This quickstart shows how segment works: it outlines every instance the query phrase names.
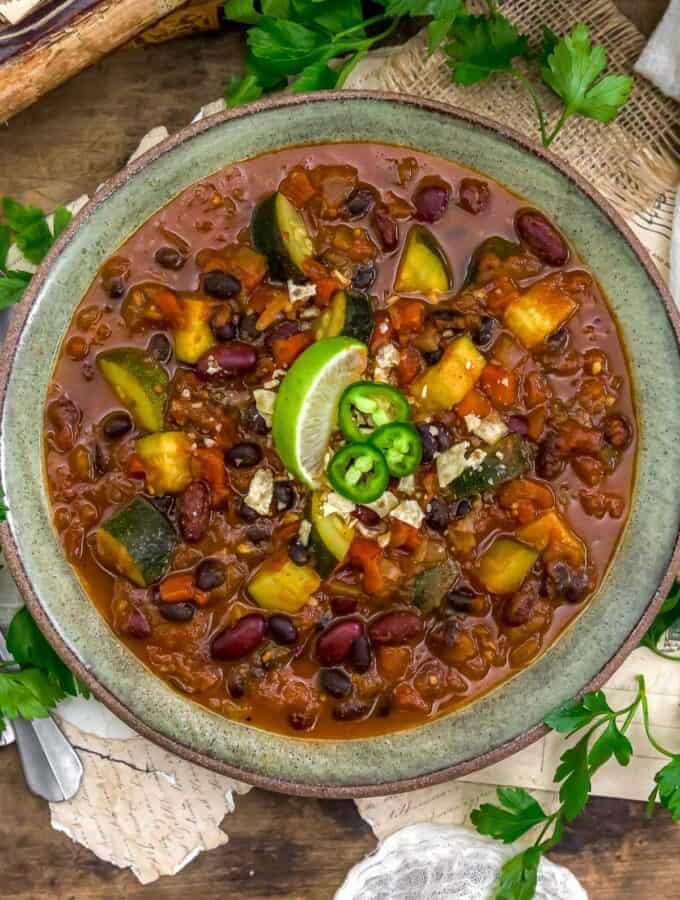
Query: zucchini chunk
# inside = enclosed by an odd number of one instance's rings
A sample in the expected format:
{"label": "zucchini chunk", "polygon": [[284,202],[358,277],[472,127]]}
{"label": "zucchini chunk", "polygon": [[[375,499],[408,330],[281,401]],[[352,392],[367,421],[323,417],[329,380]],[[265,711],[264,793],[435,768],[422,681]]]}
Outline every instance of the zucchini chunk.
{"label": "zucchini chunk", "polygon": [[213,306],[212,301],[199,297],[183,297],[181,301],[183,316],[182,326],[174,329],[173,334],[175,346],[175,356],[181,362],[193,364],[208,350],[215,344],[215,339],[209,325],[209,321]]}
{"label": "zucchini chunk", "polygon": [[360,292],[347,290],[341,290],[334,294],[330,305],[317,320],[315,328],[315,337],[319,339],[340,335],[350,337],[367,344],[369,344],[373,328],[373,318],[370,300],[366,295]]}
{"label": "zucchini chunk", "polygon": [[479,566],[479,578],[484,587],[493,594],[511,594],[519,590],[524,580],[539,556],[538,550],[510,537],[498,537],[482,557]]}
{"label": "zucchini chunk", "polygon": [[395,282],[395,291],[401,293],[422,293],[426,294],[446,292],[452,285],[449,264],[444,252],[434,235],[425,226],[415,225],[409,231],[398,267]]}
{"label": "zucchini chunk", "polygon": [[411,393],[418,399],[420,409],[425,416],[438,411],[450,409],[462,400],[475,385],[486,365],[486,359],[477,349],[468,336],[461,336],[448,345],[442,358],[438,363],[430,367],[410,388]]}
{"label": "zucchini chunk", "polygon": [[96,549],[98,557],[106,567],[128,578],[137,585],[145,587],[160,579],[166,572],[177,541],[175,530],[165,516],[144,498],[136,496],[100,525],[96,533]]}
{"label": "zucchini chunk", "polygon": [[[468,264],[464,283],[464,287],[477,281],[479,277],[493,273],[498,275],[515,274],[522,257],[522,248],[519,243],[515,243],[497,235],[488,237],[473,251]],[[504,261],[515,259],[515,265],[509,264],[507,268],[503,266]],[[506,274],[505,268],[510,269]]]}
{"label": "zucchini chunk", "polygon": [[169,380],[166,370],[149,353],[137,348],[120,348],[100,353],[97,358],[97,364],[104,378],[114,391],[118,398],[129,410],[137,426],[144,431],[154,432],[162,430],[168,395]]}
{"label": "zucchini chunk", "polygon": [[407,581],[406,590],[410,596],[411,602],[425,614],[429,614],[440,605],[451,587],[453,587],[460,577],[461,571],[457,562],[449,559],[427,569]]}
{"label": "zucchini chunk", "polygon": [[289,559],[282,563],[265,562],[255,574],[247,586],[247,591],[259,606],[264,609],[295,613],[308,603],[312,595],[319,587],[321,579],[311,566],[298,566]]}
{"label": "zucchini chunk", "polygon": [[301,214],[282,193],[278,192],[269,196],[259,204],[255,211],[251,225],[254,248],[267,256],[270,272],[273,277],[284,281],[288,279],[298,280],[306,278],[302,266],[306,259],[314,257],[314,246]]}
{"label": "zucchini chunk", "polygon": [[339,515],[324,516],[322,511],[323,505],[323,497],[321,492],[316,492],[311,495],[310,516],[312,527],[310,542],[315,568],[322,578],[326,578],[333,570],[346,556],[354,536],[354,529],[352,525],[346,524]]}
{"label": "zucchini chunk", "polygon": [[531,460],[529,445],[514,433],[510,433],[492,446],[479,467],[475,469],[467,468],[447,487],[453,499],[459,499],[479,493],[520,476],[528,470]]}
{"label": "zucchini chunk", "polygon": [[577,308],[577,304],[573,299],[561,286],[554,276],[549,276],[533,284],[516,299],[509,304],[504,313],[504,321],[507,326],[528,350],[541,343],[547,336],[555,331],[570,318]]}
{"label": "zucchini chunk", "polygon": [[150,493],[157,495],[181,493],[191,480],[190,461],[192,443],[187,434],[181,431],[155,433],[144,437],[136,441],[136,451],[141,459],[145,469],[147,486]]}

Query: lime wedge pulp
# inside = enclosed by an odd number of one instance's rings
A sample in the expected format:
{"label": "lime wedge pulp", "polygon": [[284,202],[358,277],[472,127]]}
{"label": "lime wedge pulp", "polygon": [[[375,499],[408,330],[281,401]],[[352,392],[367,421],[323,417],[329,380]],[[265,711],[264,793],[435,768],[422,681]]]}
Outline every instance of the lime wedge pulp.
{"label": "lime wedge pulp", "polygon": [[332,432],[337,422],[337,410],[340,396],[348,385],[360,379],[367,365],[367,348],[363,343],[347,337],[337,336],[316,341],[297,358],[281,383],[274,408],[272,428],[276,450],[287,469],[309,487],[318,488],[321,484],[325,456]]}

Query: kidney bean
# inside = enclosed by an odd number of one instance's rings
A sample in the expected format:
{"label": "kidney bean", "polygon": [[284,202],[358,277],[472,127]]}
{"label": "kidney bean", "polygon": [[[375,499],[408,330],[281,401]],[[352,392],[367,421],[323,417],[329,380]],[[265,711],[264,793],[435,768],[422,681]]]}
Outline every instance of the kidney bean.
{"label": "kidney bean", "polygon": [[173,350],[172,345],[167,335],[160,333],[156,333],[151,338],[147,346],[148,351],[161,363],[167,362],[171,359]]}
{"label": "kidney bean", "polygon": [[245,530],[246,537],[253,543],[261,543],[271,538],[274,526],[273,522],[269,519],[260,517],[259,521],[249,525]]}
{"label": "kidney bean", "polygon": [[373,214],[375,226],[378,232],[383,250],[387,252],[395,250],[398,244],[399,234],[398,226],[394,219],[391,218],[387,209],[382,203],[375,207]]}
{"label": "kidney bean", "polygon": [[215,559],[208,558],[201,561],[196,568],[194,577],[197,588],[202,591],[210,591],[222,585],[225,581],[225,572],[222,563]]}
{"label": "kidney bean", "polygon": [[457,205],[461,208],[470,213],[475,215],[484,210],[488,205],[490,194],[488,183],[478,179],[465,177],[460,181],[459,191]]}
{"label": "kidney bean", "polygon": [[372,660],[372,655],[371,646],[368,638],[365,634],[361,634],[356,639],[352,645],[349,659],[353,668],[360,673],[364,673],[370,668]]}
{"label": "kidney bean", "polygon": [[253,370],[257,363],[257,354],[254,348],[247,344],[240,341],[234,341],[216,345],[204,353],[198,360],[196,364],[196,370],[202,377],[229,376],[248,373]]}
{"label": "kidney bean", "polygon": [[364,216],[375,204],[375,195],[371,190],[363,188],[356,188],[350,195],[347,200],[345,206],[351,218],[358,218]]}
{"label": "kidney bean", "polygon": [[375,527],[381,522],[380,517],[377,512],[376,512],[369,507],[361,505],[357,505],[352,512],[352,516],[368,527]]}
{"label": "kidney bean", "polygon": [[540,442],[535,462],[536,471],[539,476],[550,480],[560,475],[564,468],[565,462],[556,449],[554,433],[550,433]]}
{"label": "kidney bean", "polygon": [[288,555],[289,557],[295,565],[300,566],[306,565],[309,561],[310,557],[310,552],[307,547],[296,539],[292,539],[288,544]]}
{"label": "kidney bean", "polygon": [[449,205],[450,195],[450,189],[444,184],[427,183],[419,186],[414,195],[413,200],[416,211],[416,218],[421,221],[433,223],[439,220],[444,214]]}
{"label": "kidney bean", "polygon": [[292,336],[300,331],[300,324],[296,321],[285,321],[274,325],[266,330],[265,339],[265,344],[271,352],[273,341],[276,340],[285,339]]}
{"label": "kidney bean", "polygon": [[145,639],[149,637],[151,633],[151,626],[146,616],[142,610],[136,607],[132,607],[129,611],[123,629],[127,636],[139,639]]}
{"label": "kidney bean", "polygon": [[373,260],[358,266],[355,270],[351,280],[351,285],[354,290],[365,291],[371,288],[375,281],[377,276],[376,268]]}
{"label": "kidney bean", "polygon": [[266,619],[261,613],[252,613],[244,616],[236,624],[221,631],[213,640],[211,646],[211,654],[213,658],[226,661],[233,660],[246,656],[258,647],[264,638],[266,627]]}
{"label": "kidney bean", "polygon": [[179,622],[188,622],[193,619],[195,612],[195,607],[191,602],[168,603],[160,602],[159,607],[160,615],[168,621]]}
{"label": "kidney bean", "polygon": [[336,616],[349,615],[355,612],[358,606],[358,602],[357,598],[349,595],[339,594],[331,595],[331,606],[334,613]]}
{"label": "kidney bean", "polygon": [[238,332],[240,339],[252,343],[257,343],[263,336],[262,332],[258,330],[256,326],[259,316],[255,313],[249,313],[240,317],[238,324]]}
{"label": "kidney bean", "polygon": [[154,257],[156,262],[164,268],[171,270],[179,270],[184,266],[186,259],[177,248],[170,246],[161,246],[156,252]]}
{"label": "kidney bean", "polygon": [[204,535],[208,528],[210,521],[210,501],[211,497],[209,488],[203,481],[192,481],[177,498],[177,513],[180,530],[185,540],[192,542],[199,541]]}
{"label": "kidney bean", "polygon": [[102,433],[109,439],[115,439],[123,436],[131,431],[133,426],[132,420],[129,414],[123,411],[116,411],[105,418],[102,424]]}
{"label": "kidney bean", "polygon": [[274,481],[273,492],[273,500],[277,511],[284,511],[290,509],[295,503],[297,495],[293,486],[289,481],[285,480]]}
{"label": "kidney bean", "polygon": [[507,421],[507,425],[509,430],[523,437],[528,434],[529,426],[528,420],[526,416],[518,414],[514,414],[509,417]]}
{"label": "kidney bean", "polygon": [[203,282],[203,290],[209,295],[216,298],[223,299],[229,298],[235,296],[241,292],[241,283],[237,277],[231,274],[217,270],[209,271],[204,277]]}
{"label": "kidney bean", "polygon": [[320,681],[322,689],[335,698],[344,698],[350,695],[352,691],[352,683],[350,678],[343,670],[336,668],[330,669],[322,669],[320,675]]}
{"label": "kidney bean", "polygon": [[369,704],[360,700],[353,699],[336,705],[333,710],[333,717],[338,720],[343,721],[352,721],[364,717],[369,712],[370,708]]}
{"label": "kidney bean", "polygon": [[436,496],[428,503],[426,510],[425,523],[434,530],[440,532],[444,532],[448,526],[449,520],[449,506],[446,500],[440,497]]}
{"label": "kidney bean", "polygon": [[348,656],[355,640],[362,632],[362,625],[356,620],[344,620],[330,626],[320,635],[317,642],[316,653],[321,664],[325,666],[334,666],[343,662]]}
{"label": "kidney bean", "polygon": [[263,452],[261,447],[257,444],[253,442],[242,442],[236,444],[225,453],[225,461],[227,465],[236,468],[249,468],[258,464],[263,459]]}
{"label": "kidney bean", "polygon": [[421,634],[422,628],[420,617],[415,613],[403,611],[395,611],[382,616],[369,624],[369,635],[373,644],[380,645],[395,645],[405,643]]}
{"label": "kidney bean", "polygon": [[534,255],[549,266],[563,266],[569,258],[569,251],[565,240],[543,214],[533,209],[519,210],[515,217],[515,228],[517,233]]}
{"label": "kidney bean", "polygon": [[516,627],[524,625],[530,620],[535,606],[538,601],[538,596],[535,584],[530,582],[529,584],[521,589],[506,600],[503,607],[503,621],[511,627]]}
{"label": "kidney bean", "polygon": [[577,603],[583,600],[589,586],[589,580],[585,571],[576,571],[564,562],[556,561],[547,565],[548,576],[553,581],[558,594],[570,603]]}
{"label": "kidney bean", "polygon": [[54,427],[54,442],[59,450],[64,451],[71,450],[74,446],[78,436],[81,420],[81,412],[74,402],[65,396],[52,401],[47,408],[47,419]]}
{"label": "kidney bean", "polygon": [[616,449],[622,450],[628,447],[632,439],[631,428],[625,419],[621,415],[613,414],[606,417],[603,424],[604,436],[606,441]]}
{"label": "kidney bean", "polygon": [[282,645],[294,645],[298,638],[298,632],[297,628],[293,622],[288,616],[281,614],[275,614],[269,617],[267,624],[268,633],[275,642]]}

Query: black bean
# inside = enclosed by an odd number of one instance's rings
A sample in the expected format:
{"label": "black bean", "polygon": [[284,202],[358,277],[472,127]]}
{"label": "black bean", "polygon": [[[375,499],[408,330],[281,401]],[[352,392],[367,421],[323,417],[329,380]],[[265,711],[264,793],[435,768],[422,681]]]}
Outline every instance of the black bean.
{"label": "black bean", "polygon": [[261,543],[270,539],[273,531],[273,522],[269,519],[265,518],[261,518],[256,522],[251,524],[246,527],[245,532],[246,537],[253,543]]}
{"label": "black bean", "polygon": [[546,340],[551,346],[556,346],[563,351],[567,348],[570,338],[570,331],[566,326],[562,326],[547,336]]}
{"label": "black bean", "polygon": [[168,603],[161,602],[159,605],[159,610],[162,617],[169,621],[178,622],[187,622],[194,618],[195,608],[193,604],[188,602]]}
{"label": "black bean", "polygon": [[367,635],[363,634],[356,638],[352,646],[349,659],[354,669],[360,673],[366,672],[370,668],[372,659],[372,654],[370,642]]}
{"label": "black bean", "polygon": [[172,344],[168,336],[162,333],[156,333],[151,338],[147,346],[148,351],[161,363],[167,362],[171,359],[173,350]]}
{"label": "black bean", "polygon": [[458,612],[465,613],[471,612],[475,604],[476,598],[474,592],[470,589],[462,585],[449,589],[445,597],[445,601],[448,606]]}
{"label": "black bean", "polygon": [[434,428],[436,429],[435,434],[436,447],[439,452],[443,452],[447,450],[452,446],[453,440],[451,434],[445,427],[438,423]]}
{"label": "black bean", "polygon": [[423,357],[427,365],[430,366],[434,365],[440,361],[442,357],[444,352],[442,348],[435,349],[437,350],[423,352]]}
{"label": "black bean", "polygon": [[420,220],[432,223],[438,221],[445,213],[449,203],[450,197],[450,189],[448,185],[440,184],[426,184],[419,187],[413,198],[413,202],[416,209],[416,218]]}
{"label": "black bean", "polygon": [[292,645],[298,640],[298,631],[294,623],[288,616],[281,614],[274,614],[268,618],[268,632],[271,637],[276,643],[284,645]]}
{"label": "black bean", "polygon": [[216,559],[206,558],[196,567],[194,578],[197,588],[202,591],[209,591],[222,585],[225,581],[225,574],[223,564]]}
{"label": "black bean", "polygon": [[241,316],[238,325],[238,331],[240,339],[244,341],[253,343],[262,338],[262,333],[256,328],[256,324],[259,317],[257,314],[249,314]]}
{"label": "black bean", "polygon": [[169,517],[173,514],[175,507],[175,497],[171,495],[164,495],[151,498],[150,502],[157,510],[167,517]]}
{"label": "black bean", "polygon": [[101,443],[97,442],[94,447],[93,458],[94,468],[99,475],[103,475],[108,471],[110,462],[109,454],[108,453]]}
{"label": "black bean", "polygon": [[280,512],[290,509],[296,503],[296,492],[292,484],[286,480],[274,481],[273,492],[273,499],[276,510]]}
{"label": "black bean", "polygon": [[336,705],[333,710],[333,717],[338,720],[343,721],[349,721],[358,719],[363,717],[370,711],[370,705],[363,701],[353,699]]}
{"label": "black bean", "polygon": [[510,431],[515,433],[523,437],[528,434],[529,426],[528,420],[526,416],[518,414],[514,414],[509,417],[507,421],[507,425]]}
{"label": "black bean", "polygon": [[479,323],[472,337],[474,343],[479,347],[486,347],[491,341],[493,336],[495,320],[490,316],[483,315],[480,319]]}
{"label": "black bean", "polygon": [[448,526],[449,520],[449,506],[446,500],[441,497],[435,496],[428,504],[426,510],[425,522],[431,528],[436,531],[441,532],[445,531]]}
{"label": "black bean", "polygon": [[375,197],[372,191],[364,188],[356,188],[346,201],[346,208],[352,218],[357,218],[366,214],[375,204]]}
{"label": "black bean", "polygon": [[310,557],[310,552],[308,548],[296,539],[292,539],[288,545],[288,554],[291,560],[298,566],[306,565],[309,561]]}
{"label": "black bean", "polygon": [[265,336],[265,344],[270,351],[272,350],[273,342],[275,340],[288,338],[300,331],[300,324],[296,321],[285,321],[275,324],[266,329]]}
{"label": "black bean", "polygon": [[322,689],[335,698],[343,698],[349,696],[352,691],[352,683],[350,678],[343,670],[336,668],[330,669],[322,669],[320,673],[320,681]]}
{"label": "black bean", "polygon": [[246,522],[254,522],[261,516],[258,512],[249,506],[243,501],[240,506],[239,514],[242,520]]}
{"label": "black bean", "polygon": [[259,412],[255,404],[243,409],[240,416],[243,427],[247,430],[259,435],[265,435],[269,433],[269,428],[265,420]]}
{"label": "black bean", "polygon": [[354,272],[351,281],[351,287],[355,290],[364,291],[370,289],[376,280],[377,272],[374,262],[370,262],[359,265]]}
{"label": "black bean", "polygon": [[468,498],[464,498],[459,501],[450,508],[449,514],[452,519],[458,519],[462,518],[472,510],[472,501]]}
{"label": "black bean", "polygon": [[558,561],[548,565],[548,575],[553,581],[557,590],[558,594],[570,603],[577,603],[583,600],[589,584],[588,575],[583,571],[576,571],[564,562]]}
{"label": "black bean", "polygon": [[432,433],[430,424],[420,424],[416,426],[420,437],[422,446],[422,462],[427,464],[433,461],[438,448],[435,437]]}
{"label": "black bean", "polygon": [[186,261],[183,255],[176,247],[168,246],[161,246],[156,252],[154,257],[157,263],[164,268],[171,270],[178,270],[182,268]]}
{"label": "black bean", "polygon": [[123,411],[117,411],[108,415],[104,420],[102,424],[102,433],[109,439],[115,439],[123,436],[131,431],[133,426],[132,420],[129,414]]}
{"label": "black bean", "polygon": [[209,271],[204,277],[203,282],[203,290],[210,296],[222,299],[233,297],[240,293],[241,289],[241,284],[238,278],[233,275],[217,270]]}
{"label": "black bean", "polygon": [[263,454],[262,448],[257,444],[253,442],[242,442],[236,444],[225,453],[225,460],[228,465],[235,468],[249,468],[255,466],[262,460]]}
{"label": "black bean", "polygon": [[125,294],[126,290],[125,279],[121,276],[113,276],[106,282],[106,289],[108,294],[111,299],[121,299]]}
{"label": "black bean", "polygon": [[236,336],[236,326],[231,320],[231,310],[222,307],[216,309],[213,313],[210,320],[210,326],[215,339],[221,342],[225,342],[234,340]]}

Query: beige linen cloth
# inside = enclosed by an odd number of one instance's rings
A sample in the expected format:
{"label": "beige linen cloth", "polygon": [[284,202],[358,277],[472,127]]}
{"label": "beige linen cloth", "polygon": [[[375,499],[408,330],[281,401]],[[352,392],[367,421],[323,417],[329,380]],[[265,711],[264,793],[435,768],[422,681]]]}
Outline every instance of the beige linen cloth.
{"label": "beige linen cloth", "polygon": [[[75,701],[59,707],[65,730],[80,750],[85,770],[82,790],[74,800],[51,807],[52,825],[113,864],[131,869],[143,884],[177,871],[199,853],[226,843],[229,837],[219,826],[226,813],[234,811],[234,795],[249,788],[177,759],[129,731],[94,701]],[[589,180],[620,210],[648,249],[665,278],[669,277],[670,238],[675,193],[680,177],[677,138],[680,106],[639,76],[631,100],[615,122],[605,127],[589,120],[573,120],[551,148]],[[495,784],[514,784],[534,789],[548,805],[555,800],[551,777],[565,742],[554,734],[497,765],[459,781],[395,797],[356,801],[359,811],[380,838],[414,822],[463,824],[472,808],[492,794]],[[371,54],[356,68],[348,87],[383,89],[421,95],[472,110],[529,135],[537,135],[535,115],[529,98],[510,78],[465,88],[453,85],[442,56],[426,59],[424,38],[419,35],[403,47]],[[607,686],[613,702],[623,705],[634,689],[634,674],[644,672],[649,683],[652,720],[663,744],[680,747],[680,667],[659,660],[645,649],[636,650]],[[631,71],[645,40],[608,0],[596,0],[579,9],[595,40],[607,46],[613,70]],[[649,753],[636,723],[631,737],[640,753],[626,770],[606,765],[597,776],[594,787],[601,795],[640,799],[648,794],[656,761]],[[508,0],[502,10],[537,40],[543,23],[560,34],[573,25],[576,14],[569,0]],[[7,577],[1,574],[0,625],[8,618],[11,590]],[[138,153],[168,136],[163,127],[147,134]],[[680,634],[666,636],[666,649],[680,651]],[[546,109],[556,112],[557,100],[541,88]],[[199,118],[224,108],[221,101],[202,110]]]}

